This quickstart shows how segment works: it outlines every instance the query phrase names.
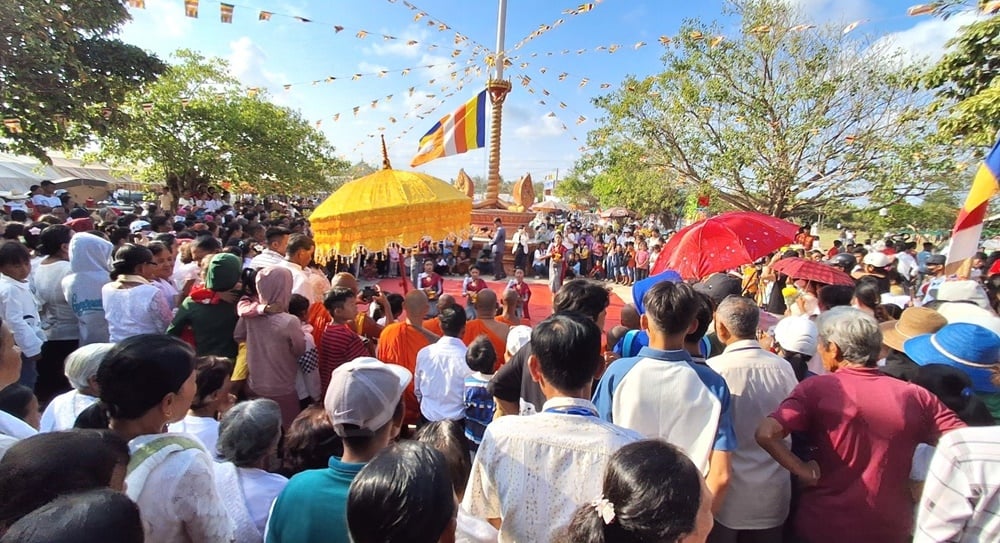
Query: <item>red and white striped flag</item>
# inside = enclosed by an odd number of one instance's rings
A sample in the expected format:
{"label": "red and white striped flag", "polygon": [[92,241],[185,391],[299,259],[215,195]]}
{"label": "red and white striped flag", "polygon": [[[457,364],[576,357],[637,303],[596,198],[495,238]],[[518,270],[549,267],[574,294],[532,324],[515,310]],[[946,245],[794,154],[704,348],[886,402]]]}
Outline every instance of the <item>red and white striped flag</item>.
{"label": "red and white striped flag", "polygon": [[1000,141],[998,141],[979,168],[973,182],[972,186],[963,206],[959,211],[958,217],[953,230],[947,257],[948,272],[964,260],[972,258],[978,249],[988,205],[988,201],[1000,191]]}

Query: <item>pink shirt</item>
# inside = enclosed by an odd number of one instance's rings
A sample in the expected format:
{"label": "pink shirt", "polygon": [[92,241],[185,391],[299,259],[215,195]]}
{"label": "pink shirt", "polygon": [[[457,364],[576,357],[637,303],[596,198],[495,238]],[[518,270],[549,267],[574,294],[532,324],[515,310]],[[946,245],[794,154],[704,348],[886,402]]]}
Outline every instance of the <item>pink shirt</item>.
{"label": "pink shirt", "polygon": [[913,453],[918,443],[934,444],[943,433],[966,425],[928,390],[881,374],[876,368],[841,368],[834,373],[808,378],[798,385],[771,416],[789,432],[801,432],[814,448],[813,457],[820,466],[821,475],[817,486],[804,489],[795,521],[797,533],[810,543],[856,541],[909,542],[913,521],[913,504],[908,485]]}

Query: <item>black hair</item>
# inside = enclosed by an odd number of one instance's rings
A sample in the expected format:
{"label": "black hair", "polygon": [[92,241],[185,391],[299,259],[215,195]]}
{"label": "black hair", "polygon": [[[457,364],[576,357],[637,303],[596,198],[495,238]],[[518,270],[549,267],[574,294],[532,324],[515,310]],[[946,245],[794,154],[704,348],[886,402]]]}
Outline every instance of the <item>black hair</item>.
{"label": "black hair", "polygon": [[910,382],[926,389],[936,396],[964,422],[971,426],[993,426],[995,422],[986,404],[973,391],[973,384],[969,376],[964,371],[945,364],[929,364],[920,367]]}
{"label": "black hair", "polygon": [[8,450],[0,463],[0,531],[31,511],[63,494],[96,488],[107,487],[117,466],[126,466],[129,461],[129,449],[125,440],[111,431],[79,430],[70,430],[37,434],[19,441]]}
{"label": "black hair", "polygon": [[881,293],[878,281],[865,276],[860,279],[857,284],[854,291],[854,296],[861,305],[872,310],[877,321],[881,323],[890,320],[885,310],[881,306]]}
{"label": "black hair", "polygon": [[175,337],[158,334],[143,334],[130,337],[118,343],[106,356],[99,368],[95,377],[100,389],[101,405],[112,419],[137,419],[160,403],[167,394],[176,393],[191,375],[195,367],[195,355],[189,345]]}
{"label": "black hair", "polygon": [[23,222],[27,221],[28,217],[27,213],[22,209],[16,209],[11,211],[10,215],[11,221]]}
{"label": "black hair", "polygon": [[403,296],[397,293],[387,293],[385,296],[390,306],[390,310],[394,317],[402,313],[405,299]]}
{"label": "black hair", "polygon": [[817,297],[819,305],[825,310],[841,306],[850,306],[854,293],[854,288],[846,285],[829,285],[818,288]]}
{"label": "black hair", "polygon": [[111,280],[116,280],[119,276],[129,274],[136,274],[138,267],[144,264],[152,263],[153,255],[150,249],[141,245],[133,244],[126,244],[116,250],[114,254],[110,276]]}
{"label": "black hair", "polygon": [[232,376],[234,365],[233,361],[226,357],[209,355],[197,357],[195,362],[196,382],[196,393],[191,406],[192,410],[205,407],[205,399],[210,395],[221,390],[226,378]]}
{"label": "black hair", "polygon": [[682,283],[676,284],[669,281],[663,281],[653,286],[643,297],[643,303],[649,322],[664,334],[673,335],[686,332],[695,316],[691,310],[699,303],[696,297],[696,292],[692,286]]}
{"label": "black hair", "polygon": [[196,238],[192,245],[192,249],[197,249],[209,254],[221,251],[222,245],[218,239],[210,235],[201,235]]}
{"label": "black hair", "polygon": [[699,341],[704,337],[708,330],[709,325],[712,324],[715,307],[713,300],[708,295],[701,292],[695,291],[695,305],[692,309],[697,325],[694,331],[687,335],[684,339],[685,343],[694,343]]}
{"label": "black hair", "polygon": [[479,372],[485,375],[493,374],[498,356],[494,347],[488,336],[483,334],[476,337],[469,345],[466,354],[466,365],[473,371]]}
{"label": "black hair", "polygon": [[28,408],[31,402],[35,397],[33,390],[27,386],[17,383],[13,383],[0,390],[0,410],[16,417],[21,420],[26,422],[29,414]]}
{"label": "black hair", "polygon": [[304,234],[297,234],[299,233],[290,235],[288,244],[286,248],[286,255],[291,256],[302,250],[311,250],[315,248],[315,242],[308,236]]}
{"label": "black hair", "polygon": [[271,227],[266,229],[265,234],[266,243],[270,244],[280,240],[280,238],[291,235],[291,231],[285,228],[281,227]]}
{"label": "black hair", "polygon": [[164,252],[170,252],[171,250],[170,246],[162,242],[158,241],[152,241],[146,245],[154,257]]}
{"label": "black hair", "polygon": [[555,313],[566,312],[575,312],[582,313],[596,322],[599,316],[610,305],[610,293],[603,283],[591,279],[577,278],[564,283],[553,299],[553,308]]}
{"label": "black hair", "polygon": [[351,485],[346,506],[347,520],[352,540],[357,543],[436,543],[455,518],[457,508],[447,462],[443,454],[427,444],[413,441],[402,441],[380,452],[359,472]]}
{"label": "black hair", "polygon": [[442,331],[446,336],[457,337],[462,333],[466,325],[467,319],[464,309],[455,306],[442,309],[438,317]]}
{"label": "black hair", "polygon": [[255,297],[257,296],[256,285],[256,277],[257,269],[253,268],[245,268],[241,273],[241,282],[243,286],[243,292],[245,296]]}
{"label": "black hair", "polygon": [[23,264],[30,261],[31,255],[27,247],[18,241],[8,240],[0,243],[0,266],[17,265]]}
{"label": "black hair", "polygon": [[335,310],[342,309],[345,303],[354,303],[356,296],[352,290],[344,287],[334,287],[325,294],[323,304],[332,317]]}
{"label": "black hair", "polygon": [[144,533],[138,506],[124,494],[108,489],[94,489],[85,492],[63,495],[29,513],[11,527],[1,539],[0,543],[104,543],[113,534],[114,541],[121,543],[143,543]]}
{"label": "black hair", "polygon": [[469,443],[465,436],[463,423],[452,420],[443,420],[428,423],[419,429],[416,435],[416,439],[433,447],[444,455],[447,461],[454,492],[457,497],[461,497],[464,493],[471,471],[471,459],[469,453]]}
{"label": "black hair", "polygon": [[283,451],[283,474],[289,477],[302,471],[327,467],[331,456],[341,457],[343,453],[343,445],[341,439],[336,433],[328,414],[322,404],[313,404],[299,413],[290,425],[284,438]]}
{"label": "black hair", "polygon": [[567,530],[568,540],[578,543],[637,543],[647,541],[677,541],[694,530],[698,513],[702,500],[702,476],[690,459],[676,447],[660,440],[644,440],[625,445],[612,455],[605,472],[602,495],[614,506],[614,517],[608,524],[591,504],[584,505],[577,509]]}
{"label": "black hair", "polygon": [[57,254],[62,249],[63,245],[68,245],[73,234],[73,230],[69,227],[63,224],[58,224],[44,228],[39,235],[39,244],[36,250],[39,254],[49,256]]}
{"label": "black hair", "polygon": [[531,332],[532,354],[538,359],[542,374],[555,388],[563,391],[576,390],[592,382],[602,360],[601,353],[601,330],[591,318],[581,313],[565,312],[554,314],[537,325]]}
{"label": "black hair", "polygon": [[69,211],[68,217],[71,219],[77,219],[86,218],[90,217],[90,212],[86,209],[78,206]]}
{"label": "black hair", "polygon": [[288,313],[297,317],[303,319],[307,316],[310,303],[306,297],[299,294],[293,293],[289,299],[288,309]]}
{"label": "black hair", "polygon": [[130,239],[132,235],[129,228],[122,226],[116,226],[109,229],[108,234],[109,241],[116,246]]}

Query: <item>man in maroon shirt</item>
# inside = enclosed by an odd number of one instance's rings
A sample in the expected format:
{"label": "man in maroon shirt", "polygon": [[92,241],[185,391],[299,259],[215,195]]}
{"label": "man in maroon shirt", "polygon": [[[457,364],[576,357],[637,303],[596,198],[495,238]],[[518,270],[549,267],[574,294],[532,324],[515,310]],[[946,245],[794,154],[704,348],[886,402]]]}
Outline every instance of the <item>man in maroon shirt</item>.
{"label": "man in maroon shirt", "polygon": [[[819,353],[829,374],[809,378],[800,383],[775,411],[760,424],[755,437],[761,446],[805,485],[794,521],[796,532],[803,541],[817,543],[852,541],[905,542],[910,540],[913,521],[913,504],[908,485],[913,453],[918,443],[934,444],[943,433],[966,425],[928,390],[882,375],[876,367],[882,339],[878,322],[854,308],[838,307],[822,314],[817,321],[819,332]],[[812,447],[812,459],[800,459],[791,452],[784,440],[792,432],[801,432]]]}

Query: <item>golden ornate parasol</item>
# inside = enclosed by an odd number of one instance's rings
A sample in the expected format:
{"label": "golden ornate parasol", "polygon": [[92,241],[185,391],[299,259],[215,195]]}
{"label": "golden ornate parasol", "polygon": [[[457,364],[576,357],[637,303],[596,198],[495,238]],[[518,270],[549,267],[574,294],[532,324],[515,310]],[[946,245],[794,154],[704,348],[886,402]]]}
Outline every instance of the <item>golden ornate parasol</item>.
{"label": "golden ornate parasol", "polygon": [[424,235],[437,240],[444,239],[448,234],[461,232],[470,228],[472,203],[470,198],[446,182],[425,174],[391,169],[383,142],[383,169],[345,184],[316,208],[309,218],[317,246],[317,260],[336,255],[349,255],[362,246],[372,252],[382,252],[390,242],[396,242],[404,247],[416,245]]}

